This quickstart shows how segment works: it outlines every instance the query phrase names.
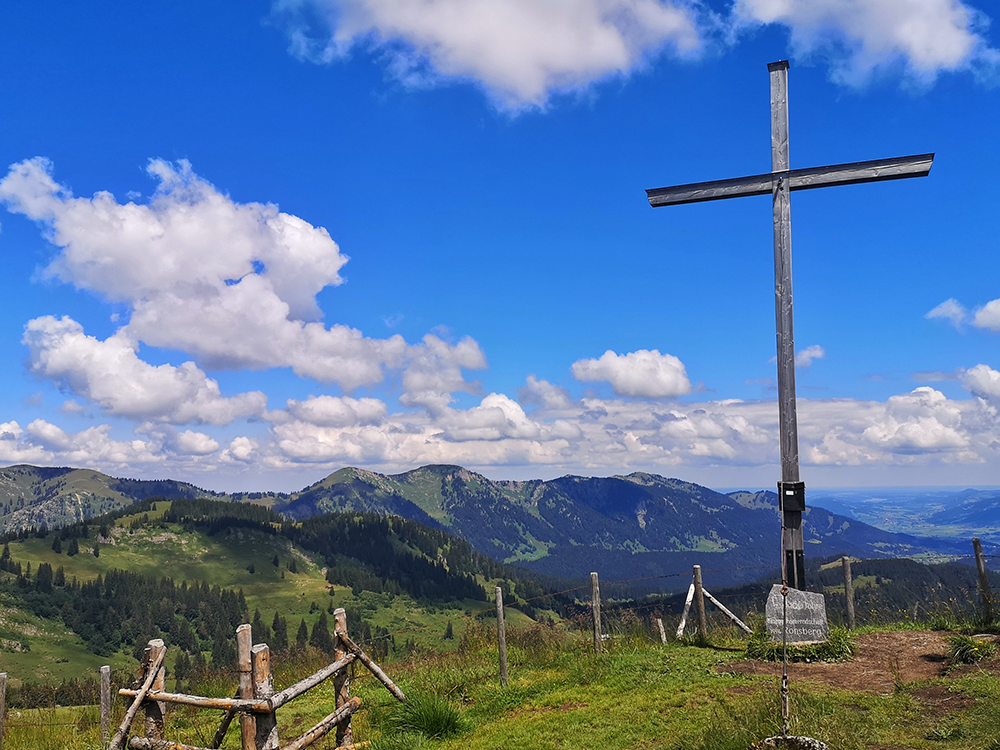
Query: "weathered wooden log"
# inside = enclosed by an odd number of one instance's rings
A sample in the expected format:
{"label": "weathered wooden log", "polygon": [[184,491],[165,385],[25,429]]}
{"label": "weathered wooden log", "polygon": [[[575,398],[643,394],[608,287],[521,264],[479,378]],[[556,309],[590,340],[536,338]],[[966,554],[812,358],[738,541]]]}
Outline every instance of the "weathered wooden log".
{"label": "weathered wooden log", "polygon": [[110,673],[110,666],[102,666],[100,669],[100,739],[102,746],[108,742],[110,735],[110,728],[112,704]]}
{"label": "weathered wooden log", "polygon": [[[335,630],[335,658],[343,658],[348,655],[347,645],[344,636],[348,634],[346,610],[342,608],[334,610]],[[334,677],[334,687],[336,694],[336,708],[341,708],[349,704],[350,694],[350,678],[347,670],[343,670]],[[336,743],[338,747],[353,747],[353,738],[350,720],[350,712],[345,719],[336,725]]]}
{"label": "weathered wooden log", "polygon": [[706,590],[703,590],[704,595],[719,609],[738,626],[748,634],[752,634],[752,629],[748,627],[745,623]]}
{"label": "weathered wooden log", "polygon": [[657,624],[662,644],[667,644],[667,637],[663,622],[661,618],[656,618],[656,624]]}
{"label": "weathered wooden log", "polygon": [[[239,675],[238,692],[239,698],[246,700],[253,698],[251,651],[252,645],[251,625],[243,624],[236,629],[237,649],[237,662]],[[241,735],[241,744],[242,750],[255,750],[255,717],[248,713],[242,713],[240,717]]]}
{"label": "weathered wooden log", "polygon": [[119,750],[123,745],[124,740],[139,709],[144,700],[162,665],[166,652],[166,647],[160,638],[149,641],[146,672],[146,676],[141,688],[137,691],[133,702],[127,711],[122,723],[109,744],[108,750]]}
{"label": "weathered wooden log", "polygon": [[985,561],[979,538],[972,538],[978,575],[979,587],[983,605],[984,615],[984,622],[991,623],[993,619],[993,609],[992,594],[989,583]]}
{"label": "weathered wooden log", "polygon": [[[144,729],[144,735],[149,738],[158,739],[164,739],[166,704],[150,698],[148,693],[144,707],[145,714]],[[162,665],[157,671],[157,674],[151,686],[149,693],[162,692],[165,686],[165,669]]]}
{"label": "weathered wooden log", "polygon": [[358,658],[373,675],[401,702],[405,702],[406,696],[401,690],[384,672],[380,667],[367,656],[363,651],[346,633],[342,633],[338,631],[336,636],[340,637],[351,653]]}
{"label": "weathered wooden log", "polygon": [[707,640],[708,635],[707,630],[707,620],[704,601],[704,591],[702,581],[701,565],[693,565],[693,573],[695,593],[695,603],[698,620],[699,634],[702,640]]}
{"label": "weathered wooden log", "polygon": [[695,588],[692,582],[689,587],[676,635],[678,639],[682,637],[686,626],[687,618],[689,614],[694,595]]}
{"label": "weathered wooden log", "polygon": [[601,616],[601,605],[598,572],[591,572],[592,606],[593,628],[593,635],[594,649],[596,653],[601,653],[603,648],[603,638]]}
{"label": "weathered wooden log", "polygon": [[280,750],[300,750],[321,739],[333,729],[349,719],[352,714],[360,707],[361,699],[355,696],[334,712],[326,717],[309,730],[296,739],[281,747]]}
{"label": "weathered wooden log", "polygon": [[347,667],[352,662],[358,657],[353,653],[348,653],[314,674],[277,693],[267,702],[269,706],[268,710],[276,710],[293,699],[306,692]]}
{"label": "weathered wooden log", "polygon": [[[174,693],[148,691],[146,695],[147,699],[168,703],[194,706],[199,708],[224,710],[237,712],[246,711],[257,713],[265,713],[273,710],[270,702],[266,700],[231,698],[216,698]],[[119,695],[126,697],[137,696],[140,691],[133,689],[123,689],[118,690]]]}
{"label": "weathered wooden log", "polygon": [[508,688],[507,650],[506,633],[504,615],[504,608],[502,594],[502,588],[496,585],[496,603],[498,642],[499,666],[501,687]]}
{"label": "weathered wooden log", "polygon": [[855,613],[853,584],[851,566],[851,560],[847,555],[842,558],[842,565],[845,589],[845,597],[847,620],[847,627],[852,631],[855,627]]}
{"label": "weathered wooden log", "polygon": [[[252,657],[252,677],[254,696],[258,700],[266,700],[274,694],[269,647],[264,644],[253,645],[251,653]],[[277,750],[279,745],[276,715],[273,711],[265,714],[260,714],[255,717],[256,722],[255,731],[255,750]]]}

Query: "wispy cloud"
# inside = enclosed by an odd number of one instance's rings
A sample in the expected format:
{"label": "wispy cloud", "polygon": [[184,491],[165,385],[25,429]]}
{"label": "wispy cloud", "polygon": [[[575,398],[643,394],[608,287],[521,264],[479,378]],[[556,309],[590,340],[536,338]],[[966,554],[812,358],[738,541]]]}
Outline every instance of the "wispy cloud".
{"label": "wispy cloud", "polygon": [[795,357],[795,366],[802,369],[810,367],[814,360],[824,358],[826,353],[823,347],[818,345],[812,345],[799,351]]}
{"label": "wispy cloud", "polygon": [[925,314],[925,319],[940,319],[945,320],[951,324],[955,329],[960,329],[967,318],[968,312],[964,306],[953,298],[949,298]]}

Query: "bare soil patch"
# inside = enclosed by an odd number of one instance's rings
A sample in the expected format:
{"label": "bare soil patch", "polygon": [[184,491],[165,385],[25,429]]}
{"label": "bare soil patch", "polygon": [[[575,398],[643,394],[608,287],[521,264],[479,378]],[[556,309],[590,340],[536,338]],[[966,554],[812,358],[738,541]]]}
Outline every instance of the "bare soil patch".
{"label": "bare soil patch", "polygon": [[950,692],[946,685],[930,685],[913,689],[910,694],[922,704],[923,712],[932,717],[940,717],[956,711],[968,709],[975,703],[975,699],[968,694]]}
{"label": "bare soil patch", "polygon": [[[932,631],[889,631],[861,635],[855,641],[855,655],[850,661],[839,663],[789,663],[789,679],[818,682],[842,689],[880,694],[892,693],[896,684],[930,680],[942,676],[947,668],[947,642],[944,634]],[[719,667],[720,671],[745,674],[780,676],[782,664],[749,660],[729,663]]]}

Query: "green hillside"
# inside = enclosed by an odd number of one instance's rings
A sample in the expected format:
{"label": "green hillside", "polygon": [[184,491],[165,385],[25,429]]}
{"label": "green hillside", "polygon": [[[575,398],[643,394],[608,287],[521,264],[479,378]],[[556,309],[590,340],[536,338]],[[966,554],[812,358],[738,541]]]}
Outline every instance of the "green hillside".
{"label": "green hillside", "polygon": [[[472,551],[465,542],[407,520],[359,514],[315,518],[293,526],[260,506],[203,500],[152,501],[132,506],[133,510],[51,531],[9,538],[0,559],[0,650],[12,680],[56,680],[75,677],[102,664],[133,669],[135,647],[156,636],[181,645],[193,660],[216,661],[215,643],[221,635],[229,639],[235,625],[259,615],[258,633],[269,631],[277,615],[285,621],[290,645],[303,621],[309,633],[337,607],[345,607],[352,618],[351,630],[360,638],[380,637],[383,649],[454,648],[465,629],[461,618],[452,629],[452,640],[443,640],[445,626],[434,629],[423,627],[448,616],[489,609],[485,585],[502,579],[507,590],[542,591],[534,581],[510,580],[502,566]],[[350,545],[350,538],[362,539],[376,553],[368,557]],[[113,598],[112,586],[136,592],[130,599]],[[156,598],[148,611],[133,608],[143,598]],[[514,611],[514,621],[529,619]],[[216,617],[204,610],[224,610]]]}
{"label": "green hillside", "polygon": [[175,480],[147,480],[115,478],[94,470],[63,467],[38,467],[26,465],[15,465],[0,469],[0,533],[35,527],[59,527],[114,511],[154,496],[170,499],[179,498],[208,497],[229,498],[223,495]]}

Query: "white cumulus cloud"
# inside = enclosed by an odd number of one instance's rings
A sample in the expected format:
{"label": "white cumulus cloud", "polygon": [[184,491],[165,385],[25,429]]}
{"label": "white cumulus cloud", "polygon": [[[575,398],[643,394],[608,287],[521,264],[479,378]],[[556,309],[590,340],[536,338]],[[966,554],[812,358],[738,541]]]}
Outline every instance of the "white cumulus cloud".
{"label": "white cumulus cloud", "polygon": [[371,425],[381,423],[387,412],[387,404],[375,398],[365,398],[359,399],[322,395],[310,397],[304,401],[290,399],[287,404],[287,412],[294,418],[316,425],[328,427],[344,427],[358,424]]}
{"label": "white cumulus cloud", "polygon": [[575,90],[612,75],[625,75],[667,48],[682,56],[696,55],[704,46],[696,4],[666,0],[375,0],[277,0],[275,10],[287,25],[293,55],[318,62],[330,62],[342,57],[358,44],[379,49],[390,62],[390,70],[406,84],[425,85],[441,79],[473,80],[481,84],[501,106],[513,109],[544,105],[551,92]]}
{"label": "white cumulus cloud", "polygon": [[667,398],[686,394],[691,391],[691,385],[682,361],[671,354],[662,354],[656,349],[638,351],[621,355],[609,350],[598,359],[584,359],[573,363],[571,370],[575,379],[585,382],[601,381],[610,383],[616,395],[651,398]]}
{"label": "white cumulus cloud", "polygon": [[[89,198],[77,197],[52,178],[52,164],[37,157],[14,165],[0,184],[0,198],[10,210],[36,220],[59,251],[44,273],[131,307],[128,322],[103,343],[79,331],[55,333],[55,322],[35,323],[26,340],[33,348],[32,368],[39,376],[51,378],[118,415],[155,419],[153,404],[170,379],[191,389],[200,379],[209,390],[216,387],[199,369],[262,369],[287,367],[300,376],[349,390],[382,382],[388,369],[400,369],[409,404],[431,409],[450,402],[452,392],[477,388],[464,380],[463,369],[485,368],[485,359],[476,342],[468,337],[452,345],[433,335],[411,346],[400,335],[375,340],[346,325],[324,325],[315,297],[320,290],[343,283],[338,271],[348,261],[324,228],[314,226],[269,204],[239,204],[194,173],[187,162],[150,161],[148,172],[159,184],[148,204],[120,203],[107,191]],[[218,422],[223,404],[239,417],[260,412],[246,394],[229,400],[203,399],[160,415],[172,422],[212,402],[207,412],[190,418]],[[175,368],[151,368],[136,357],[139,344],[184,352],[195,360]],[[139,379],[133,391],[101,385],[104,376],[121,384]],[[164,394],[167,405],[177,401]]]}
{"label": "white cumulus cloud", "polygon": [[995,71],[1000,63],[1000,53],[990,47],[981,32],[987,21],[984,14],[960,0],[737,0],[734,7],[734,17],[746,25],[777,23],[789,27],[793,52],[798,57],[821,56],[832,63],[834,79],[852,85],[862,84],[877,70],[900,65],[908,76],[921,83],[931,83],[940,72],[967,69]]}
{"label": "white cumulus cloud", "polygon": [[48,379],[101,406],[108,414],[135,419],[153,419],[176,423],[201,422],[212,424],[227,424],[238,418],[260,415],[266,407],[266,396],[258,390],[228,398],[221,395],[219,385],[189,361],[178,367],[168,365],[152,366],[136,355],[136,345],[121,331],[103,341],[85,334],[81,325],[68,317],[43,316],[29,321],[23,339],[30,352],[29,368],[35,375]]}
{"label": "white cumulus cloud", "polygon": [[540,425],[528,417],[520,405],[504,395],[492,393],[483,398],[479,406],[464,410],[452,410],[442,415],[438,422],[444,429],[444,436],[449,440],[459,441],[472,440],[498,440],[506,438],[532,439],[540,436],[542,429]]}
{"label": "white cumulus cloud", "polygon": [[943,71],[970,70],[988,81],[1000,70],[1000,52],[990,47],[983,33],[990,19],[963,0],[736,0],[725,17],[695,0],[386,0],[274,0],[274,13],[288,33],[292,55],[324,65],[347,57],[356,48],[375,51],[393,76],[408,86],[427,86],[450,81],[470,81],[479,84],[500,107],[511,110],[544,106],[553,93],[579,90],[598,80],[630,74],[666,51],[682,58],[698,57],[709,45],[735,43],[744,29],[778,23],[790,29],[792,52],[801,58],[818,57],[830,64],[835,81],[858,86],[880,70],[900,70],[908,79],[927,84]]}
{"label": "white cumulus cloud", "polygon": [[165,456],[156,450],[156,444],[139,439],[129,440],[118,440],[111,437],[111,427],[107,425],[98,425],[73,434],[43,419],[36,419],[27,425],[26,432],[34,444],[48,451],[61,462],[76,466],[131,467],[137,464],[154,464],[163,463]]}
{"label": "white cumulus cloud", "polygon": [[979,364],[971,368],[959,372],[959,379],[964,388],[975,396],[991,403],[1000,408],[1000,372],[984,364]]}
{"label": "white cumulus cloud", "polygon": [[973,325],[990,330],[994,332],[1000,332],[1000,298],[987,303],[976,311],[973,318]]}

